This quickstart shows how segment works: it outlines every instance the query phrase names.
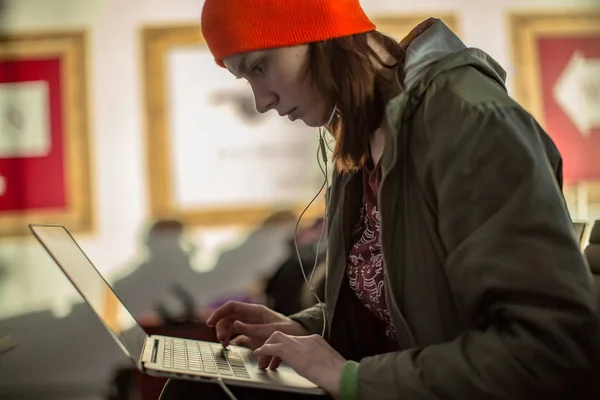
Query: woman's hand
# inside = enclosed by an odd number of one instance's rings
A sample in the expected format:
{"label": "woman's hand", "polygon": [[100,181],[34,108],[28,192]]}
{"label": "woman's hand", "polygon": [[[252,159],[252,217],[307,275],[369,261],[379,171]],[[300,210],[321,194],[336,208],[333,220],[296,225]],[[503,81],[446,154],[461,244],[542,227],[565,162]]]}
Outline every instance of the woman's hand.
{"label": "woman's hand", "polygon": [[327,391],[331,395],[336,398],[339,396],[339,384],[342,371],[346,360],[336,351],[319,335],[301,336],[287,335],[280,331],[276,331],[269,338],[264,345],[254,351],[255,355],[259,357],[258,366],[264,369],[268,368],[275,370],[282,361],[292,367],[296,372]]}
{"label": "woman's hand", "polygon": [[[225,347],[231,342],[233,344],[250,348],[254,350],[262,346],[266,340],[270,338],[274,332],[282,332],[289,335],[300,336],[306,336],[310,334],[303,326],[287,317],[273,311],[262,305],[245,303],[234,301],[230,301],[218,309],[207,319],[206,324],[211,327],[215,326],[217,338]],[[232,340],[230,339],[234,334],[241,335]],[[267,366],[271,361],[270,356],[268,359]],[[278,365],[278,360],[273,361]]]}

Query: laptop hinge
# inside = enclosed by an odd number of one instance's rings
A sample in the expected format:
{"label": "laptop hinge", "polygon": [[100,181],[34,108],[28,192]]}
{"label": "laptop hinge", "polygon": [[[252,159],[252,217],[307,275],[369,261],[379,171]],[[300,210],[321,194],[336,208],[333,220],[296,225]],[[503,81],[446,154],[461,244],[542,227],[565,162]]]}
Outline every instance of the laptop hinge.
{"label": "laptop hinge", "polygon": [[156,359],[158,350],[158,346],[159,340],[149,337],[148,336],[145,342],[143,351],[141,359],[142,362],[147,362],[154,363]]}

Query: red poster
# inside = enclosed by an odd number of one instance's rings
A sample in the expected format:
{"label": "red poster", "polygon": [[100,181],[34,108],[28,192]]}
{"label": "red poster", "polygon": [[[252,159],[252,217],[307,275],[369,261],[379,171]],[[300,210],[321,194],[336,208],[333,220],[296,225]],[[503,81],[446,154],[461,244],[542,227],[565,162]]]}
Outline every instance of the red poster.
{"label": "red poster", "polygon": [[600,35],[592,35],[568,36],[555,35],[539,38],[537,42],[541,79],[542,110],[546,129],[557,145],[563,157],[565,182],[578,182],[584,180],[596,180],[600,178]]}
{"label": "red poster", "polygon": [[65,174],[65,164],[63,106],[63,96],[61,85],[61,60],[57,57],[48,59],[16,60],[0,61],[0,216],[4,213],[42,211],[50,209],[57,210],[66,209],[68,204]]}

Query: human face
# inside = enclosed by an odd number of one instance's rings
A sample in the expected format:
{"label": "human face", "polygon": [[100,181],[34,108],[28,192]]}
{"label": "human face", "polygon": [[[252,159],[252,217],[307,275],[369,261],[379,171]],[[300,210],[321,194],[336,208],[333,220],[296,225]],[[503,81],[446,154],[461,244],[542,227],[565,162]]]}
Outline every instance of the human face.
{"label": "human face", "polygon": [[291,121],[300,120],[310,127],[319,127],[326,123],[326,113],[323,98],[310,82],[310,78],[305,73],[309,55],[309,48],[307,44],[298,46],[286,47],[256,51],[234,55],[224,59],[225,66],[233,75],[240,79],[246,79],[250,85],[254,95],[257,111],[263,113],[275,109],[282,117],[288,117]]}

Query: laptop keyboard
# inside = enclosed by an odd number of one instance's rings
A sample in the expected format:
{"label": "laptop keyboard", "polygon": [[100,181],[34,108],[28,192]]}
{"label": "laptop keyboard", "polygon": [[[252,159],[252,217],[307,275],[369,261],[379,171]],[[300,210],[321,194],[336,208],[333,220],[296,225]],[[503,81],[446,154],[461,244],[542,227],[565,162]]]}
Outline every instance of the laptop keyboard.
{"label": "laptop keyboard", "polygon": [[223,376],[232,376],[249,379],[250,377],[243,360],[241,356],[237,351],[232,349],[226,350],[219,344],[214,344],[203,342],[190,341],[182,339],[165,339],[165,344],[163,356],[163,366],[169,369],[216,374]]}

